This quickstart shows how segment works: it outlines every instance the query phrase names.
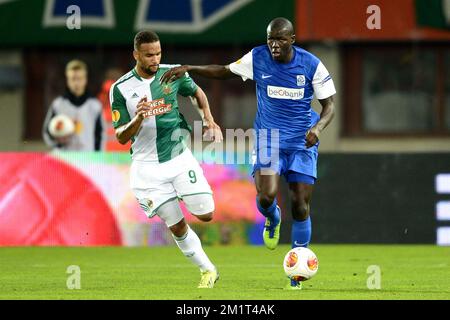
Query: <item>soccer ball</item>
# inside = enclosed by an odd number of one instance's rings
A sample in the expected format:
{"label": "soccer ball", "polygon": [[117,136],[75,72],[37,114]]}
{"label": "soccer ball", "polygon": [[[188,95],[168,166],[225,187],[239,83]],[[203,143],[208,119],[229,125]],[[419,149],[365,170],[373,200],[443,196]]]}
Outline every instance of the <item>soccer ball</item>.
{"label": "soccer ball", "polygon": [[305,281],[312,278],[316,274],[318,270],[318,261],[317,257],[313,251],[307,248],[302,247],[298,247],[290,250],[285,256],[283,265],[285,273],[288,278],[298,281]]}
{"label": "soccer ball", "polygon": [[61,138],[69,136],[75,133],[75,124],[73,120],[69,117],[68,116],[63,114],[60,114],[55,116],[50,120],[49,127],[48,126],[49,132],[54,138]]}

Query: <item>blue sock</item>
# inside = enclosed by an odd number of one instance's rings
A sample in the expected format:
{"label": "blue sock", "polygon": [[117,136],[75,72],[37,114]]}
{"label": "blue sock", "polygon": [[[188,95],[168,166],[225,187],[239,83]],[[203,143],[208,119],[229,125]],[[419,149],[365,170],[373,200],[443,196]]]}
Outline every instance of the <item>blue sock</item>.
{"label": "blue sock", "polygon": [[306,220],[302,221],[298,221],[294,220],[292,226],[292,235],[291,233],[292,248],[299,247],[307,247],[311,239],[311,220],[309,215]]}
{"label": "blue sock", "polygon": [[[291,242],[292,240],[292,248],[299,247],[307,247],[311,239],[311,220],[309,215],[306,220],[302,221],[293,220],[292,229]],[[291,286],[296,286],[298,282],[294,280],[291,280]]]}
{"label": "blue sock", "polygon": [[263,208],[259,202],[259,200],[257,196],[256,201],[257,207],[260,213],[262,214],[270,220],[272,225],[277,225],[279,221],[280,217],[280,215],[277,209],[277,202],[276,197],[274,200],[272,204],[267,208]]}

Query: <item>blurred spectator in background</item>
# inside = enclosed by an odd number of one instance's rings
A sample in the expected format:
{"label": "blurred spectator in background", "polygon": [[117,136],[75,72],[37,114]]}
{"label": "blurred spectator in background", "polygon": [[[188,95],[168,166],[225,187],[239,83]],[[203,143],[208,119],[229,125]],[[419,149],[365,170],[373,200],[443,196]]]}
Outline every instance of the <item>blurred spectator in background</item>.
{"label": "blurred spectator in background", "polygon": [[109,93],[111,85],[118,79],[122,76],[124,72],[117,68],[112,68],[107,70],[105,74],[105,79],[102,85],[101,90],[97,97],[100,101],[102,105],[102,109],[103,117],[105,121],[105,151],[112,152],[129,152],[131,144],[131,142],[129,142],[124,145],[120,144],[117,139],[115,135],[115,130],[112,124],[112,116],[109,97]]}
{"label": "blurred spectator in background", "polygon": [[83,61],[77,60],[72,60],[66,66],[65,72],[67,88],[64,95],[57,97],[52,103],[47,113],[43,127],[43,137],[47,145],[56,149],[72,151],[99,151],[104,149],[104,130],[105,126],[102,114],[102,106],[99,100],[86,91],[88,72],[87,66]]}

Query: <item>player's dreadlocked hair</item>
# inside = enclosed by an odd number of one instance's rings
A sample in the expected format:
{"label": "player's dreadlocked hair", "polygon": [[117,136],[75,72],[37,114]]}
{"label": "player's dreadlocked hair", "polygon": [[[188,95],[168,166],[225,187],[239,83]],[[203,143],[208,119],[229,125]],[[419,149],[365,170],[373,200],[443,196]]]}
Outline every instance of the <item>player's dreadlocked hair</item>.
{"label": "player's dreadlocked hair", "polygon": [[159,37],[155,32],[148,30],[144,31],[141,31],[137,33],[134,39],[134,49],[137,50],[138,50],[141,44],[146,43],[151,43],[159,41]]}

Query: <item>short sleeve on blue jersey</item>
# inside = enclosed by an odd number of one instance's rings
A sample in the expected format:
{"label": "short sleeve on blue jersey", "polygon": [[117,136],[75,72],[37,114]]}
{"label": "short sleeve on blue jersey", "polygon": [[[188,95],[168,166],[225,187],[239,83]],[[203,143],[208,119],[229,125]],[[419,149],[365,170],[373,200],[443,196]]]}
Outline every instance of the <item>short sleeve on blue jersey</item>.
{"label": "short sleeve on blue jersey", "polygon": [[253,80],[253,56],[252,51],[250,51],[240,59],[235,62],[234,62],[229,65],[230,71],[237,75],[242,77],[243,81],[245,81],[249,79]]}
{"label": "short sleeve on blue jersey", "polygon": [[336,92],[334,84],[332,79],[328,71],[322,63],[323,62],[319,62],[316,69],[312,82],[313,90],[314,88],[314,93],[318,99],[325,99],[335,94]]}

